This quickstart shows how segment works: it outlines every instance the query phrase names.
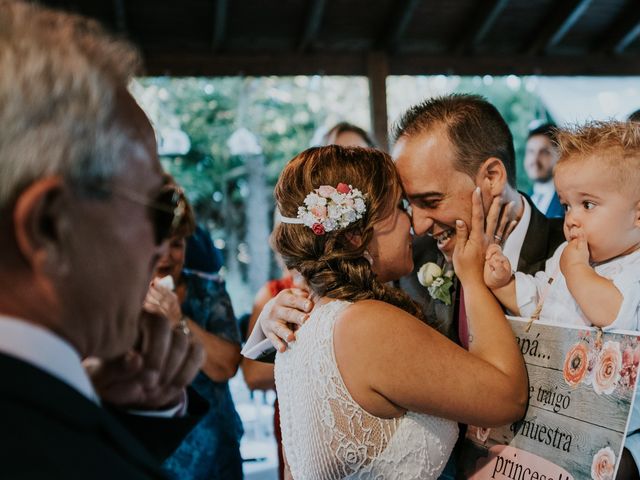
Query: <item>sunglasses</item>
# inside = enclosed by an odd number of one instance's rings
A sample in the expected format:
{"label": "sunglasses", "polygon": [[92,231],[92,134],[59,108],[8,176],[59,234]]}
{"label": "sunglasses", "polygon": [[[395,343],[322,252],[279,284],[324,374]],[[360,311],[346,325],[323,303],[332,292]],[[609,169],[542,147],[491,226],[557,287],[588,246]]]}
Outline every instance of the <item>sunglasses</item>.
{"label": "sunglasses", "polygon": [[185,215],[186,209],[186,200],[182,189],[174,184],[166,184],[160,190],[153,200],[149,201],[146,197],[135,192],[118,188],[111,186],[105,189],[107,192],[146,207],[149,209],[154,228],[154,233],[156,245],[160,245],[164,241],[172,237],[181,223]]}

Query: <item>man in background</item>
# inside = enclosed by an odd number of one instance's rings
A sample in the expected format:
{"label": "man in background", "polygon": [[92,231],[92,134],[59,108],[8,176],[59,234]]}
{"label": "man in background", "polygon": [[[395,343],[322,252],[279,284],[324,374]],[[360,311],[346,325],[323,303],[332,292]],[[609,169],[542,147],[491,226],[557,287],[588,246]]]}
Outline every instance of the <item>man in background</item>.
{"label": "man in background", "polygon": [[552,174],[559,155],[555,145],[555,125],[548,123],[544,123],[531,130],[528,135],[525,152],[524,165],[527,176],[533,183],[531,198],[536,207],[549,218],[564,218],[564,212],[554,186]]}

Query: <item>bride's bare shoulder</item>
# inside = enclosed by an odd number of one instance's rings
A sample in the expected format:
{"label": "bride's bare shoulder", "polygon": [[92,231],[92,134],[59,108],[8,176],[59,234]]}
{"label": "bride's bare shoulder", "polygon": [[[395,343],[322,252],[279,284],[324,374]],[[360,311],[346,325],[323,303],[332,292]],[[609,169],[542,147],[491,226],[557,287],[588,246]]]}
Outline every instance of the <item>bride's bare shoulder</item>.
{"label": "bride's bare shoulder", "polygon": [[336,333],[345,336],[355,335],[361,339],[364,337],[383,337],[387,335],[391,332],[396,332],[401,329],[421,328],[424,324],[418,319],[401,309],[395,306],[385,302],[377,300],[364,300],[355,302],[343,310],[336,319]]}

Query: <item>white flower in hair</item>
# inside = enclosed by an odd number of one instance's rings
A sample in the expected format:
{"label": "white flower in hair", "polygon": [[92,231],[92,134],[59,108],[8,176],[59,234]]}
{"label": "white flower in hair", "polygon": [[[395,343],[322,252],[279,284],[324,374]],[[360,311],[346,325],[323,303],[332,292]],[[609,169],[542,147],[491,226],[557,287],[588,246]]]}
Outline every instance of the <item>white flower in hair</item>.
{"label": "white flower in hair", "polygon": [[312,229],[316,235],[322,235],[327,232],[345,228],[361,218],[366,211],[365,195],[359,190],[344,183],[340,183],[335,187],[323,185],[307,195],[304,200],[304,206],[298,206],[297,218],[281,217],[282,223],[303,224]]}
{"label": "white flower in hair", "polygon": [[336,221],[333,219],[329,218],[324,221],[323,226],[324,224],[325,231],[330,231],[328,232],[335,230],[338,226]]}
{"label": "white flower in hair", "polygon": [[328,217],[335,220],[339,219],[342,214],[342,210],[339,205],[330,205],[328,208]]}
{"label": "white flower in hair", "polygon": [[343,214],[343,221],[347,223],[348,224],[355,221],[356,219],[356,215],[357,215],[355,211],[350,209],[345,209],[344,213]]}
{"label": "white flower in hair", "polygon": [[330,199],[335,203],[339,205],[343,203],[345,199],[345,196],[340,193],[336,191],[331,194]]}
{"label": "white flower in hair", "polygon": [[315,206],[318,205],[326,205],[326,199],[320,196],[315,193],[311,193],[305,198],[304,203],[309,207]]}

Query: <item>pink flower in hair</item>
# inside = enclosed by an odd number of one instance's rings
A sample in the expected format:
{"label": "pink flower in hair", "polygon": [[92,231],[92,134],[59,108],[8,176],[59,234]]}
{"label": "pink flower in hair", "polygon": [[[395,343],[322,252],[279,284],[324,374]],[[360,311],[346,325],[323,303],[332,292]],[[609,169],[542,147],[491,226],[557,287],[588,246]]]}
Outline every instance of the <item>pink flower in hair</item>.
{"label": "pink flower in hair", "polygon": [[310,212],[316,217],[321,220],[327,217],[327,208],[328,207],[324,206],[317,205],[311,208],[310,207]]}
{"label": "pink flower in hair", "polygon": [[325,234],[325,230],[324,226],[320,223],[314,223],[312,227],[312,231],[317,235],[323,235]]}
{"label": "pink flower in hair", "polygon": [[319,196],[326,198],[330,198],[332,194],[336,192],[336,190],[334,187],[327,185],[322,185],[324,186],[320,186],[317,190]]}
{"label": "pink flower in hair", "polygon": [[339,183],[336,188],[336,189],[339,193],[346,194],[350,193],[351,191],[351,187],[348,185],[344,183]]}

